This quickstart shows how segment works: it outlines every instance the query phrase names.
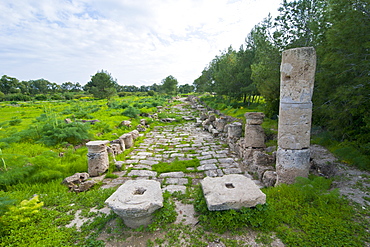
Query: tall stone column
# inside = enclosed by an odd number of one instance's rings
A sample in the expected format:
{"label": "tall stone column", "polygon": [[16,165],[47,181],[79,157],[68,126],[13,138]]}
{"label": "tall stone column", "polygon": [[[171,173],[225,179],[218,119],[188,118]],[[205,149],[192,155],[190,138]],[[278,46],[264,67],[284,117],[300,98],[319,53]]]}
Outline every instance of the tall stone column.
{"label": "tall stone column", "polygon": [[85,144],[88,149],[88,155],[87,153],[88,161],[88,172],[90,176],[98,176],[105,172],[109,167],[109,160],[106,143],[107,144],[110,142],[108,140],[104,141],[91,141]]}
{"label": "tall stone column", "polygon": [[297,176],[307,177],[309,172],[310,162],[310,152],[309,148],[310,144],[310,136],[312,112],[312,103],[311,101],[313,92],[316,62],[316,53],[313,47],[305,47],[301,48],[296,48],[287,50],[282,53],[281,74],[280,97],[279,119],[278,128],[278,144],[276,170],[278,175],[277,184],[284,183],[294,183]]}

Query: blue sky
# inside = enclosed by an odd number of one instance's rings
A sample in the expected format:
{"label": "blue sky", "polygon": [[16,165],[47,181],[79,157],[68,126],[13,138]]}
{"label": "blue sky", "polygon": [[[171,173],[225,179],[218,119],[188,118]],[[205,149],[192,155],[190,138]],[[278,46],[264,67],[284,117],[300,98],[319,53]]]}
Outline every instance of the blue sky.
{"label": "blue sky", "polygon": [[97,71],[106,70],[122,85],[137,85],[135,86],[158,84],[169,75],[173,75],[182,84],[191,83],[199,77],[204,67],[221,51],[232,45],[234,49],[238,49],[252,28],[271,13],[274,17],[282,0],[2,0],[0,4],[0,62],[0,76],[7,75],[22,80],[31,80],[43,78],[59,84],[69,81],[78,82],[82,85],[86,84]]}

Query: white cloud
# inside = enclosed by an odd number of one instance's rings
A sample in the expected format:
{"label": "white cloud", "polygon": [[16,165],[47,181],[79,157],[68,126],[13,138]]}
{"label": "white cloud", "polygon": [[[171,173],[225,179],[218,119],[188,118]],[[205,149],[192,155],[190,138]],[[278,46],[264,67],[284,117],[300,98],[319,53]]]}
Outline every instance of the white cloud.
{"label": "white cloud", "polygon": [[200,74],[203,69],[213,58],[230,45],[238,49],[253,26],[259,22],[270,13],[277,10],[280,0],[236,0],[232,1],[222,0],[84,0],[16,0],[6,0],[0,7],[1,14],[0,21],[0,75],[5,74],[23,80],[43,78],[53,82],[62,83],[66,81],[85,83],[89,81],[91,75],[102,69],[107,70],[123,85],[149,85],[157,83],[170,74],[176,77],[180,83],[192,83]]}

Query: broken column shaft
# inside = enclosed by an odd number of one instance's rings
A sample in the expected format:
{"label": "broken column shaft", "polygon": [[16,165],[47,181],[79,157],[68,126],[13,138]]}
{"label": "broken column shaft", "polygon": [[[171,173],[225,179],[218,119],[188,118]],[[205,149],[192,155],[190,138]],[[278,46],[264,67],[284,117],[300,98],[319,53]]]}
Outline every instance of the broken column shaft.
{"label": "broken column shaft", "polygon": [[312,112],[312,100],[316,63],[316,54],[314,48],[310,47],[304,47],[287,50],[282,53],[281,74],[280,97],[279,119],[278,130],[278,145],[276,170],[278,175],[277,183],[294,183],[297,176],[307,177],[309,172],[310,162],[310,152],[309,148],[310,144],[310,136]]}

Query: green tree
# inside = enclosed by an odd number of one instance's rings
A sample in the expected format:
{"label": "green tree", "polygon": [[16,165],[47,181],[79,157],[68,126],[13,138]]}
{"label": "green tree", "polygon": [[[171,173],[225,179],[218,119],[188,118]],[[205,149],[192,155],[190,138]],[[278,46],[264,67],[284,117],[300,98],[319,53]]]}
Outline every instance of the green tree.
{"label": "green tree", "polygon": [[168,76],[164,79],[161,82],[161,92],[162,92],[168,95],[176,95],[178,91],[177,84],[178,86],[178,82],[176,78],[171,75],[169,76]]}
{"label": "green tree", "polygon": [[213,90],[213,85],[212,70],[211,66],[207,66],[202,72],[201,76],[194,80],[193,84],[196,92],[212,92]]}
{"label": "green tree", "polygon": [[248,47],[255,52],[255,58],[253,63],[251,66],[252,72],[251,77],[259,92],[264,98],[266,102],[266,113],[270,118],[278,114],[280,93],[280,74],[281,52],[275,44],[271,34],[272,26],[271,17],[264,20],[261,24],[256,26],[251,32],[249,37],[247,40],[247,47]]}
{"label": "green tree", "polygon": [[17,88],[19,88],[19,83],[18,79],[12,77],[6,76],[8,75],[3,75],[0,80],[0,91],[5,94],[15,93],[19,93],[21,91]]}
{"label": "green tree", "polygon": [[112,78],[111,74],[106,71],[101,70],[91,77],[91,81],[90,81],[84,86],[84,90],[94,95],[94,97],[101,99],[109,99],[116,94],[117,90],[116,91],[117,84],[116,80]]}
{"label": "green tree", "polygon": [[193,92],[194,92],[194,86],[187,84],[183,84],[185,85],[180,85],[179,88],[179,92],[183,94],[187,94]]}

